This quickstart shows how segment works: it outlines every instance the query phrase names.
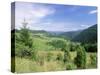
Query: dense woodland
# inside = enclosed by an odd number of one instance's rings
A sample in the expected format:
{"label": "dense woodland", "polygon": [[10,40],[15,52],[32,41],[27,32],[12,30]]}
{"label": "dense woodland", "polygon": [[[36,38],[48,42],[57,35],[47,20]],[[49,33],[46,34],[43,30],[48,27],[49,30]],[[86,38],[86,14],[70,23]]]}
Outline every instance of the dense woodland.
{"label": "dense woodland", "polygon": [[14,64],[15,66],[15,71],[18,72],[31,72],[48,71],[56,71],[67,70],[80,69],[84,69],[97,68],[97,24],[90,27],[86,29],[77,31],[67,32],[54,32],[42,30],[32,30],[27,27],[28,26],[23,24],[23,27],[20,29],[19,30],[17,29],[12,30],[12,36],[11,34],[12,43],[12,59],[14,59],[16,63]]}

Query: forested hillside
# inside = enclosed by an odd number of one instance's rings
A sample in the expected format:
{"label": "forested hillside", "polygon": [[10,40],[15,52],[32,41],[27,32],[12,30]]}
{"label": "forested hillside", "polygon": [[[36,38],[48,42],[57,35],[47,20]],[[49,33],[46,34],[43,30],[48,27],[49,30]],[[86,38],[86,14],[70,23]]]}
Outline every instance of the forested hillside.
{"label": "forested hillside", "polygon": [[82,31],[80,34],[73,38],[73,42],[74,41],[85,43],[96,43],[97,41],[97,25],[98,24],[94,25]]}

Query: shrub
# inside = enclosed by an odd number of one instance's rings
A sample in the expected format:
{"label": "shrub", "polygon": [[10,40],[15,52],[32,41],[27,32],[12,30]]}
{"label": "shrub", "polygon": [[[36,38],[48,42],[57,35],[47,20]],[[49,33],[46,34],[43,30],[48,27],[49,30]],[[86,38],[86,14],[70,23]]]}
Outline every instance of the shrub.
{"label": "shrub", "polygon": [[97,52],[97,44],[85,44],[84,47],[87,52]]}
{"label": "shrub", "polygon": [[62,61],[64,59],[62,54],[60,53],[58,54],[56,59],[59,61]]}
{"label": "shrub", "polygon": [[82,69],[86,68],[86,53],[84,47],[83,47],[79,45],[77,49],[77,55],[75,59],[75,64],[78,66],[76,67]]}
{"label": "shrub", "polygon": [[60,49],[61,49],[66,46],[66,41],[65,40],[55,39],[57,40],[53,40],[47,44],[54,46],[53,47],[55,48],[55,50],[59,48]]}
{"label": "shrub", "polygon": [[96,55],[92,55],[91,53],[90,58],[90,65],[94,67],[97,67],[97,56]]}
{"label": "shrub", "polygon": [[66,68],[66,70],[71,70],[76,69],[76,68],[75,64],[71,63],[67,63]]}
{"label": "shrub", "polygon": [[67,50],[65,51],[64,52],[64,60],[63,60],[66,65],[66,62],[69,62],[71,57],[70,54],[71,53]]}
{"label": "shrub", "polygon": [[79,44],[80,43],[73,43],[73,41],[70,45],[70,51],[76,51],[76,49]]}

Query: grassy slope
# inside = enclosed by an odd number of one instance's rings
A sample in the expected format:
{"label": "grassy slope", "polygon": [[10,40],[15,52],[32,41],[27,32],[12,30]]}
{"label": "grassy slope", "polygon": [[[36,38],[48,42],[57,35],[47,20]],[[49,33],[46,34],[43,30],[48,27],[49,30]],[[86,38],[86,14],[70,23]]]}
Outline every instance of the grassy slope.
{"label": "grassy slope", "polygon": [[[15,64],[16,68],[16,72],[22,73],[23,72],[37,72],[50,71],[59,71],[67,69],[66,68],[63,62],[61,61],[56,61],[52,60],[54,61],[49,61],[49,62],[45,60],[44,59],[44,64],[42,65],[38,64],[40,63],[32,60],[31,60],[23,58],[16,57],[16,61],[15,59],[16,63],[16,66]],[[38,53],[40,56],[41,57],[48,54],[48,52],[54,53],[53,54],[53,58],[55,59],[58,53],[62,53],[63,55],[63,52],[59,51],[39,51]],[[90,55],[93,54],[91,55],[96,55],[96,53],[87,53],[87,68],[97,68],[91,65],[90,67],[90,61],[89,63],[90,59]],[[71,52],[70,55],[71,53],[71,58],[72,64],[76,55],[76,52]]]}
{"label": "grassy slope", "polygon": [[36,36],[32,36],[34,37],[33,40],[34,40],[33,43],[36,50],[54,50],[55,49],[52,45],[48,45],[48,42],[51,42],[53,40],[65,40],[62,38],[57,37],[59,38],[56,37],[49,37],[42,35],[38,34],[38,36],[34,35]]}
{"label": "grassy slope", "polygon": [[[35,35],[33,39],[34,46],[37,51],[38,49],[38,54],[37,54],[39,57],[40,58],[41,56],[41,60],[43,56],[46,60],[46,58],[49,52],[50,53],[51,52],[53,54],[52,57],[53,60],[48,62],[49,61],[44,60],[44,64],[42,65],[36,61],[34,61],[30,59],[16,57],[15,62],[16,62],[15,66],[16,72],[22,73],[23,72],[33,72],[48,71],[54,71],[65,70],[66,68],[63,62],[62,61],[58,61],[56,60],[57,56],[57,54],[61,53],[63,56],[64,53],[63,52],[58,50],[57,51],[53,50],[56,49],[52,46],[47,45],[47,43],[51,41],[52,40],[60,39],[63,40],[65,39],[54,37],[48,37],[44,35],[38,34],[37,36]],[[96,55],[96,53],[87,53],[87,68],[96,68],[94,67],[89,65],[90,61],[89,63],[90,60],[90,57],[89,57],[91,54]],[[76,57],[76,52],[72,52],[70,53],[71,55],[71,63],[75,62],[74,61],[75,55]]]}

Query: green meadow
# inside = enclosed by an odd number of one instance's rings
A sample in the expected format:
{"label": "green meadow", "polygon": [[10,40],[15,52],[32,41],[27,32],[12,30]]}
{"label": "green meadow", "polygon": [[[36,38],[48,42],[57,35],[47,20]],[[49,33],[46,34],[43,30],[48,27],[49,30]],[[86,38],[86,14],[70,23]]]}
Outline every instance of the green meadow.
{"label": "green meadow", "polygon": [[[49,32],[43,31],[28,30],[27,27],[20,30],[15,30],[15,33],[12,32],[12,41],[14,36],[15,36],[15,52],[14,54],[14,49],[12,44],[12,61],[14,58],[15,62],[14,64],[15,70],[15,72],[19,73],[32,72],[38,72],[55,71],[62,71],[69,70],[84,69],[88,69],[97,68],[97,53],[96,46],[92,43],[87,44],[79,42],[69,40],[66,36],[66,38],[61,35],[57,36],[53,35],[52,36]],[[13,65],[13,62],[12,63]]]}
{"label": "green meadow", "polygon": [[[66,65],[70,65],[72,71],[73,70],[77,69],[77,67],[73,62],[76,55],[76,52],[72,52],[70,53],[71,55],[71,59],[70,63],[64,64],[63,61],[55,59],[58,57],[55,55],[60,54],[62,54],[62,57],[64,53],[60,51],[51,51],[51,53],[53,53],[52,57],[51,58],[52,60],[51,61],[47,61],[47,57],[45,56],[48,56],[49,51],[45,52],[46,51],[39,51],[38,54],[39,55],[38,58],[42,58],[37,61],[31,60],[27,58],[14,57],[16,58],[15,60],[16,64],[15,65],[16,69],[15,67],[16,72],[20,73],[31,72],[39,72],[54,71],[62,71],[66,70]],[[87,55],[86,62],[87,60],[86,65],[87,66],[86,69],[90,69],[98,67],[96,65],[92,65],[91,62],[90,54],[91,55],[96,55],[96,53],[87,53]]]}

